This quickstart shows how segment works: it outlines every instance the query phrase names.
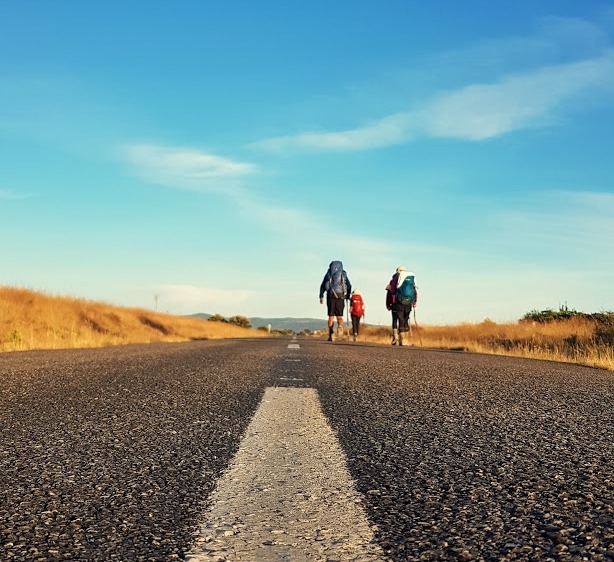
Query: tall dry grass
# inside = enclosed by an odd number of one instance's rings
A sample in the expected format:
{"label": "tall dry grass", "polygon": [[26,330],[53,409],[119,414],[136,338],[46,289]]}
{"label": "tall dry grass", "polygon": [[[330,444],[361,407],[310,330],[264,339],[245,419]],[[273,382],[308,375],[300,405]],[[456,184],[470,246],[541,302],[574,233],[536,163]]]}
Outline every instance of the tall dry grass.
{"label": "tall dry grass", "polygon": [[[0,351],[96,347],[135,343],[176,342],[198,339],[214,339],[268,336],[261,330],[243,328],[231,323],[206,321],[202,319],[164,314],[145,309],[118,307],[103,303],[74,298],[48,295],[23,288],[0,287]],[[412,326],[412,345],[443,349],[452,349],[571,362],[614,370],[614,326],[599,326],[591,319],[574,317],[563,321],[500,324],[490,321],[443,326]],[[390,345],[391,328],[382,326],[363,326],[360,340]]]}
{"label": "tall dry grass", "polygon": [[[505,324],[499,324],[489,320],[479,323],[468,323],[446,326],[418,326],[412,321],[412,345],[443,349],[448,349],[543,359],[577,363],[614,370],[614,326],[603,336],[603,328],[593,321],[583,318],[571,318],[567,320],[546,323],[534,322],[521,322]],[[375,327],[365,326],[361,333],[361,339],[379,343],[390,344],[392,329],[379,326]]]}
{"label": "tall dry grass", "polygon": [[101,347],[134,343],[177,342],[198,339],[215,339],[245,337],[261,337],[267,334],[259,330],[242,328],[237,325],[160,313],[144,309],[119,307],[108,304],[61,296],[52,296],[26,289],[10,287],[0,287],[0,351],[15,351],[20,350]]}

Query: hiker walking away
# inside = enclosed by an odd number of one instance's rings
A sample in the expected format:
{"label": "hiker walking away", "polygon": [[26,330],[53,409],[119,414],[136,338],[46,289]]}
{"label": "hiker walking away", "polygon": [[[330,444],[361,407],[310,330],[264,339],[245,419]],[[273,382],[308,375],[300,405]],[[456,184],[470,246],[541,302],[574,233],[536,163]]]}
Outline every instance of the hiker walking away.
{"label": "hiker walking away", "polygon": [[[416,306],[418,296],[414,273],[406,270],[405,266],[399,266],[396,271],[387,287],[387,306],[392,313],[393,331],[391,343],[393,346],[398,342],[400,346],[407,345],[407,334],[410,330],[409,324],[412,307]],[[396,321],[398,328],[394,325]]]}
{"label": "hiker walking away", "polygon": [[341,261],[335,260],[330,263],[328,270],[325,274],[320,287],[319,296],[320,304],[323,304],[323,299],[325,292],[327,300],[328,324],[329,336],[327,341],[333,341],[333,334],[334,320],[336,317],[337,323],[337,337],[340,338],[343,334],[343,316],[345,300],[349,300],[351,292],[351,285],[346,272]]}
{"label": "hiker walking away", "polygon": [[392,330],[391,345],[396,345],[398,342],[398,314],[394,305],[396,297],[396,287],[399,274],[397,269],[396,273],[392,277],[389,283],[386,287],[386,309],[391,312],[392,320]]}
{"label": "hiker walking away", "polygon": [[350,312],[352,323],[353,341],[356,341],[359,334],[360,324],[361,318],[363,318],[365,313],[365,307],[361,292],[359,289],[354,289],[351,294],[350,299]]}

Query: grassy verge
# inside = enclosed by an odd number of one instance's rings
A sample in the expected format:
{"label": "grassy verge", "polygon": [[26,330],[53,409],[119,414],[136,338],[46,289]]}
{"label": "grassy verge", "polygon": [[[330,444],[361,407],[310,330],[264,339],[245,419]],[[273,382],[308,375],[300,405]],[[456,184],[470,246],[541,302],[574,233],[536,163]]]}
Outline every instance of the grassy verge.
{"label": "grassy verge", "polygon": [[[48,295],[21,288],[0,287],[0,352],[20,350],[101,347],[134,343],[175,342],[203,339],[217,339],[243,337],[266,337],[267,331],[247,328],[233,323],[158,313],[144,309],[119,307],[75,298]],[[544,315],[528,316],[516,323],[500,324],[490,321],[444,326],[412,326],[412,345],[432,348],[470,351],[577,363],[614,370],[614,313],[568,314],[543,321]],[[382,326],[362,326],[360,340],[390,345],[391,328]]]}
{"label": "grassy verge", "polygon": [[[605,321],[597,321],[589,318],[573,317],[568,319],[549,322],[524,321],[508,324],[498,324],[489,320],[479,323],[469,323],[447,326],[412,326],[412,345],[434,348],[459,350],[534,358],[577,363],[614,370],[614,315],[605,315]],[[361,340],[390,345],[391,329],[387,327],[365,326],[361,332]]]}
{"label": "grassy verge", "polygon": [[20,350],[101,347],[134,343],[175,342],[203,339],[216,339],[242,337],[263,337],[267,333],[227,323],[206,321],[201,319],[159,313],[144,309],[119,307],[75,298],[47,295],[25,289],[9,287],[0,287],[0,351],[16,351]]}

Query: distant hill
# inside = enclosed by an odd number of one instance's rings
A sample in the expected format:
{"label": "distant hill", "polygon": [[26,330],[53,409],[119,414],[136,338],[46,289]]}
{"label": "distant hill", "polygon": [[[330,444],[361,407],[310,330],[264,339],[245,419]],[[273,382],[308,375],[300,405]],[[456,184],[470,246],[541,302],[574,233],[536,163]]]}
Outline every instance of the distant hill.
{"label": "distant hill", "polygon": [[[265,327],[270,324],[273,330],[292,330],[298,332],[308,329],[311,330],[321,330],[326,328],[327,322],[326,318],[317,319],[313,318],[294,318],[290,317],[276,318],[251,317],[249,320],[254,328]],[[189,316],[205,319],[212,317],[212,314],[204,313],[197,313]]]}
{"label": "distant hill", "polygon": [[321,319],[309,318],[294,318],[290,317],[278,318],[266,318],[254,317],[249,319],[253,327],[258,327],[271,325],[272,329],[283,330],[292,330],[298,332],[308,329],[311,330],[321,330],[326,328],[327,324],[326,318]]}

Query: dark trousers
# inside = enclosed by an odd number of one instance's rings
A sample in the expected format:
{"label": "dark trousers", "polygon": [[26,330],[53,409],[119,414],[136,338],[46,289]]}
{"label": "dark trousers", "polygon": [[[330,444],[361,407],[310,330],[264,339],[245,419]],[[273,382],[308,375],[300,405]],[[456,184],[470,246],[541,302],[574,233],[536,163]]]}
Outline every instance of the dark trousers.
{"label": "dark trousers", "polygon": [[358,335],[359,331],[361,316],[359,316],[351,315],[352,324],[353,334]]}
{"label": "dark trousers", "polygon": [[394,328],[394,314],[396,313],[398,321],[398,329],[400,333],[408,332],[409,328],[410,314],[412,309],[412,305],[410,304],[405,305],[397,302],[393,306],[393,330]]}
{"label": "dark trousers", "polygon": [[392,328],[393,330],[398,329],[399,320],[398,313],[394,308],[391,310],[392,320]]}

